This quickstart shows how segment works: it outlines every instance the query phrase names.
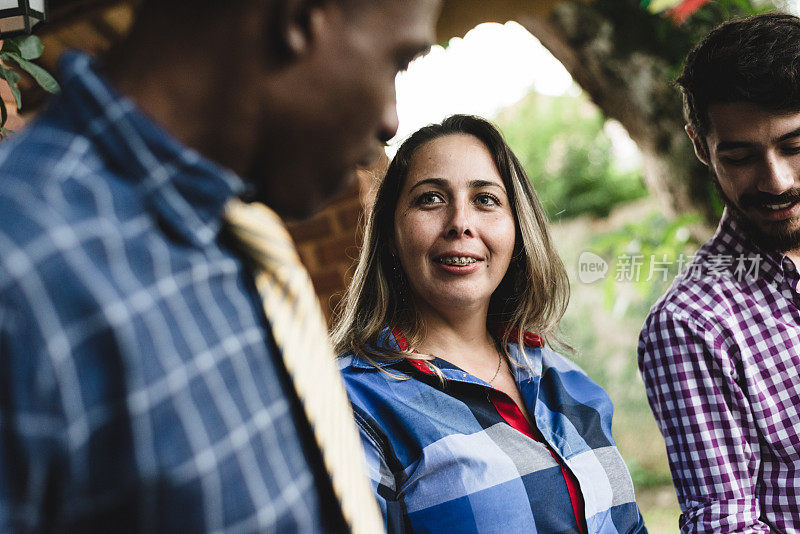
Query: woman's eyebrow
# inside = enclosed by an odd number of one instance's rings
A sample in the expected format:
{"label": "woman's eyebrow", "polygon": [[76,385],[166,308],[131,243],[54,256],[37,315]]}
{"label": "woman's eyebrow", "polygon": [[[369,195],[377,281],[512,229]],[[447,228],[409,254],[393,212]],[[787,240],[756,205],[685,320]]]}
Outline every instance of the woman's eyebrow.
{"label": "woman's eyebrow", "polygon": [[470,188],[476,189],[480,188],[489,187],[495,187],[500,189],[505,190],[505,186],[501,183],[495,181],[481,180],[473,180],[469,182]]}
{"label": "woman's eyebrow", "polygon": [[447,185],[447,181],[441,178],[427,178],[422,180],[421,180],[415,184],[409,189],[409,193],[418,187],[425,185],[433,185],[444,189]]}

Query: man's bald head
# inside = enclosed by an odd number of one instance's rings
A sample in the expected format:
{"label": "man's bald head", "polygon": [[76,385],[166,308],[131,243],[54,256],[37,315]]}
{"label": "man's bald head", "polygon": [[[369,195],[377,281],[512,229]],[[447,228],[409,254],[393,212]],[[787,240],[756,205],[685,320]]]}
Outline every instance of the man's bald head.
{"label": "man's bald head", "polygon": [[131,33],[118,54],[108,65],[117,85],[131,93],[140,105],[168,124],[181,141],[240,174],[253,186],[256,196],[284,216],[297,217],[307,214],[354,177],[356,167],[370,164],[396,131],[395,77],[414,57],[427,50],[434,39],[434,28],[441,0],[232,0],[225,2],[202,0],[143,0]]}

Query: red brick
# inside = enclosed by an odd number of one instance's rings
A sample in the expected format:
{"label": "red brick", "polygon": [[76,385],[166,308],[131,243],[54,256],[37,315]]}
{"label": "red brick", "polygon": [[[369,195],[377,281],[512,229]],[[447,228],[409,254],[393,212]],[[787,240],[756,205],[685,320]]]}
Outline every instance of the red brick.
{"label": "red brick", "polygon": [[356,205],[360,204],[357,189],[351,187],[351,188],[330,200],[322,211],[325,215],[329,216],[333,222],[332,226],[334,234],[341,234],[347,227],[343,227],[337,215],[342,209],[347,209],[352,205]]}
{"label": "red brick", "polygon": [[327,269],[329,270],[313,272],[312,271],[311,276],[317,295],[331,294],[337,291],[343,290],[345,286],[343,273],[337,269]]}
{"label": "red brick", "polygon": [[320,265],[341,265],[348,266],[356,260],[359,252],[359,248],[354,234],[348,234],[333,239],[325,241],[317,245],[317,258]]}
{"label": "red brick", "polygon": [[335,215],[341,229],[349,231],[354,231],[360,227],[365,218],[364,210],[360,201],[351,201],[350,203],[344,204],[336,210]]}
{"label": "red brick", "polygon": [[300,257],[301,261],[308,271],[312,271],[318,269],[319,266],[316,257],[315,248],[313,244],[304,244],[297,246],[297,250]]}
{"label": "red brick", "polygon": [[358,197],[360,190],[360,183],[357,179],[353,181],[324,202],[322,207],[322,211],[327,211],[332,206],[338,205],[340,203],[348,200],[352,198]]}
{"label": "red brick", "polygon": [[290,222],[286,225],[292,237],[298,244],[314,240],[323,239],[334,235],[331,219],[327,213],[322,213],[311,219],[303,221]]}
{"label": "red brick", "polygon": [[[5,80],[0,80],[0,96],[5,104],[8,116],[5,128],[17,132],[21,131],[25,125],[25,120],[19,116],[16,106],[16,101],[11,91],[9,84]],[[9,67],[4,63],[0,63],[5,67]],[[0,48],[2,45],[3,40],[0,40]]]}

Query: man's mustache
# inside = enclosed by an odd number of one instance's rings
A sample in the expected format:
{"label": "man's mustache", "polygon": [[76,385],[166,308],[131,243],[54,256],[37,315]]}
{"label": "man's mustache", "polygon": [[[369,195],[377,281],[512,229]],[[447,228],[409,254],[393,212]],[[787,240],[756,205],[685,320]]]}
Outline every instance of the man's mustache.
{"label": "man's mustache", "polygon": [[770,204],[776,204],[795,203],[800,201],[800,188],[796,188],[784,192],[779,195],[774,195],[762,192],[752,193],[744,193],[739,199],[739,204],[741,209],[746,209],[751,207],[760,208]]}

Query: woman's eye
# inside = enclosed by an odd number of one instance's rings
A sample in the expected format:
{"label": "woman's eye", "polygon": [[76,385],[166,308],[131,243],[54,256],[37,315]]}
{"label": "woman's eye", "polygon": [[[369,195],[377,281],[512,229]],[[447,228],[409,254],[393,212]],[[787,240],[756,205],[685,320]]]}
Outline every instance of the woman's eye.
{"label": "woman's eye", "polygon": [[436,204],[443,203],[443,198],[439,194],[431,192],[426,192],[418,196],[415,203],[418,205],[432,205]]}
{"label": "woman's eye", "polygon": [[486,193],[477,196],[476,201],[478,205],[486,207],[495,206],[500,204],[499,199],[493,195]]}

